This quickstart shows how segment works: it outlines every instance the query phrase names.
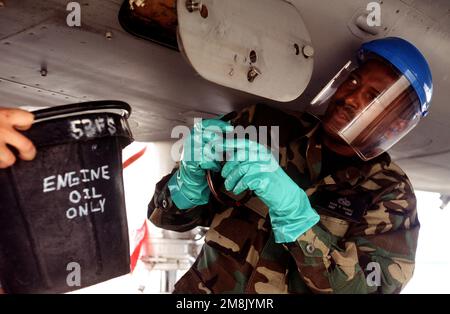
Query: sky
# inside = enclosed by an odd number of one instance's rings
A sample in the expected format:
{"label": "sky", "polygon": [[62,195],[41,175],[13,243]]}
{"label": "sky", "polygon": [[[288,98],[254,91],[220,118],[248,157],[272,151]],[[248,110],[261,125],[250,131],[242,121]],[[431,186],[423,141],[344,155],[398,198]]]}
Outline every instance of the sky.
{"label": "sky", "polygon": [[443,209],[440,209],[441,202],[437,193],[433,193],[420,191],[416,191],[419,220],[421,224],[418,247],[416,254],[416,268],[413,277],[403,291],[403,293],[450,293],[450,253],[448,240],[450,240],[450,205]]}

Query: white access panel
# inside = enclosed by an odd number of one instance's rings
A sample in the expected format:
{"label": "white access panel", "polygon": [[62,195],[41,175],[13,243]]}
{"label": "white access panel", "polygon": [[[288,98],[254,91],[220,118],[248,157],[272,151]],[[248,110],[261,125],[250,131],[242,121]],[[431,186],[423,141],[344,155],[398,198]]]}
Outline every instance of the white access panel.
{"label": "white access panel", "polygon": [[199,1],[191,0],[178,0],[177,6],[179,25],[179,44],[182,51],[195,70],[204,78],[217,84],[246,92],[273,100],[287,102],[298,98],[306,88],[311,78],[313,67],[314,51],[309,33],[298,10],[291,4],[282,0],[205,0]]}

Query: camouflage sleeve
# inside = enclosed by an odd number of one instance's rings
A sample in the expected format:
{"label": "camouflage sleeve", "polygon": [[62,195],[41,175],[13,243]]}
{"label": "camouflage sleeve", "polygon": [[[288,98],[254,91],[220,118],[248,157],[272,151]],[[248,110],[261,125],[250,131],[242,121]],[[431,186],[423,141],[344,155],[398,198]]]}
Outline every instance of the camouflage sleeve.
{"label": "camouflage sleeve", "polygon": [[286,246],[294,258],[301,276],[312,291],[316,293],[399,293],[413,275],[415,255],[418,235],[420,225],[417,216],[415,195],[407,179],[402,181],[392,191],[381,194],[378,200],[367,212],[362,222],[352,225],[344,237],[340,238],[332,234],[320,223],[299,237],[297,241]]}
{"label": "camouflage sleeve", "polygon": [[172,200],[167,185],[168,181],[178,168],[176,166],[170,174],[162,178],[161,181],[156,184],[154,195],[148,206],[148,217],[152,223],[161,228],[179,232],[184,232],[192,229],[198,226],[209,226],[216,210],[222,206],[213,200],[212,200],[207,204],[201,206],[197,206],[186,210],[179,210]]}
{"label": "camouflage sleeve", "polygon": [[[148,206],[148,216],[151,222],[161,228],[181,232],[187,231],[198,226],[209,226],[215,213],[223,211],[225,208],[211,196],[208,204],[181,211],[172,201],[167,184],[172,175],[173,175],[179,167],[175,167],[171,173],[163,178],[157,183],[154,195]],[[255,116],[261,116],[262,120],[273,115],[274,110],[264,105],[253,105],[243,108],[241,111],[228,113],[224,118],[229,121],[234,125],[240,125],[247,127],[255,121],[260,119],[255,119]]]}

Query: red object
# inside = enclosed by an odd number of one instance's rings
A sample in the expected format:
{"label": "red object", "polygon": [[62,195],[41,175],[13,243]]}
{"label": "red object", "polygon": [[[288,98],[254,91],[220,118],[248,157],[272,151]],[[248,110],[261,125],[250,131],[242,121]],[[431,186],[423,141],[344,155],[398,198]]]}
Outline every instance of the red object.
{"label": "red object", "polygon": [[146,218],[142,227],[138,229],[136,233],[135,240],[136,245],[134,250],[130,258],[130,266],[131,272],[133,272],[140,257],[144,255],[150,255],[151,251],[150,234],[148,226],[148,221]]}
{"label": "red object", "polygon": [[140,151],[129,158],[123,163],[123,169],[127,168],[129,166],[140,158],[145,154],[147,147],[147,146]]}

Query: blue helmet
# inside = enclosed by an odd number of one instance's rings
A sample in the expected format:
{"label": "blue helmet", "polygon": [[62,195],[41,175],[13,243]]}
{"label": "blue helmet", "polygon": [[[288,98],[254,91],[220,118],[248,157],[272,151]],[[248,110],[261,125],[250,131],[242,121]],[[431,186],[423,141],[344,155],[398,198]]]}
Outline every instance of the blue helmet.
{"label": "blue helmet", "polygon": [[363,55],[368,52],[376,54],[389,62],[395,67],[407,78],[417,95],[421,104],[421,113],[423,117],[427,115],[432,97],[433,89],[432,77],[430,68],[425,58],[417,48],[409,42],[403,39],[395,37],[389,37],[387,38],[379,39],[363,44],[360,51]]}

